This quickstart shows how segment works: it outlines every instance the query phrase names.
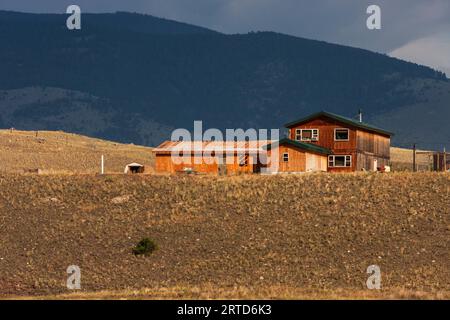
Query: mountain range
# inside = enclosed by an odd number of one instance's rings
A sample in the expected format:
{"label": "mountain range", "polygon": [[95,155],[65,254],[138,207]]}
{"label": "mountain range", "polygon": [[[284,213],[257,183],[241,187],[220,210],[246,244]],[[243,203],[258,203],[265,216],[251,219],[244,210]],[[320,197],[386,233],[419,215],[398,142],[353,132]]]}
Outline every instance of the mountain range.
{"label": "mountain range", "polygon": [[62,130],[110,140],[153,146],[169,138],[172,130],[178,128],[193,129],[193,120],[203,120],[203,128],[282,128],[283,124],[319,110],[325,110],[349,117],[356,116],[359,109],[363,110],[364,121],[394,132],[393,145],[409,148],[415,142],[421,149],[440,149],[445,146],[450,149],[450,81],[445,74],[433,69],[366,50],[270,32],[253,32],[246,34],[225,34],[197,26],[135,13],[82,14],[82,30],[68,30],[66,24],[67,14],[35,14],[0,11],[0,128],[14,128],[26,130]]}

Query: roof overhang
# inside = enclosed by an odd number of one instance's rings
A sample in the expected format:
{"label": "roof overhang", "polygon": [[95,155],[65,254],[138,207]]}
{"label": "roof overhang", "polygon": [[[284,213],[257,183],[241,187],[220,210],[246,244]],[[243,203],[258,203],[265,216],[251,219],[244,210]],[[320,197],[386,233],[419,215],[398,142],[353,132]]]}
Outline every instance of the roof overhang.
{"label": "roof overhang", "polygon": [[326,117],[334,120],[357,128],[366,131],[373,132],[390,137],[394,135],[394,133],[388,131],[363,122],[359,122],[355,120],[345,117],[332,113],[324,111],[320,111],[320,112],[312,114],[306,117],[288,123],[284,125],[287,128],[291,128],[320,117]]}
{"label": "roof overhang", "polygon": [[280,140],[279,141],[273,142],[263,147],[266,150],[271,150],[272,148],[276,148],[280,146],[281,145],[287,145],[300,149],[304,150],[308,152],[315,153],[323,155],[328,155],[332,154],[332,151],[326,148],[321,147],[313,144],[305,143],[286,138]]}

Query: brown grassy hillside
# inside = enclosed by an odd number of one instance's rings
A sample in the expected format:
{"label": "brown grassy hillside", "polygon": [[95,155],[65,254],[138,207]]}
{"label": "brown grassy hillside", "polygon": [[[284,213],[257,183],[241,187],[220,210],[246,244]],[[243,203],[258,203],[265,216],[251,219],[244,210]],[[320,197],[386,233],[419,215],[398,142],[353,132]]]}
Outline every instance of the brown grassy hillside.
{"label": "brown grassy hillside", "polygon": [[[122,144],[59,131],[39,131],[36,137],[36,131],[0,130],[0,173],[15,173],[34,172],[38,169],[47,174],[74,173],[98,173],[100,169],[100,156],[105,154],[105,169],[107,173],[122,173],[126,164],[132,162],[137,162],[145,165],[148,173],[153,172],[154,158],[151,148],[129,144]],[[412,149],[391,147],[392,171],[412,171]],[[428,155],[417,155],[417,162],[419,170],[424,171],[429,170],[430,162]]]}
{"label": "brown grassy hillside", "polygon": [[39,169],[44,173],[98,173],[100,169],[100,158],[103,153],[105,157],[105,171],[111,173],[122,173],[126,164],[136,162],[145,165],[150,172],[153,165],[153,155],[150,148],[126,144],[122,144],[64,132],[52,131],[38,131],[36,136],[36,131],[0,130],[0,172],[11,172],[16,173],[33,172]]}
{"label": "brown grassy hillside", "polygon": [[[413,167],[413,150],[404,148],[391,147],[390,152],[392,167],[393,171],[412,171]],[[416,162],[418,171],[429,171],[432,167],[433,159],[427,154],[416,154]],[[426,150],[417,150],[419,152]]]}
{"label": "brown grassy hillside", "polygon": [[[332,296],[345,296],[356,292],[356,297],[364,297],[367,266],[374,264],[380,265],[382,273],[382,296],[386,297],[395,292],[412,292],[423,297],[448,297],[450,290],[450,211],[450,175],[434,173],[394,173],[390,174],[317,174],[290,176],[204,177],[128,176],[81,176],[2,175],[0,181],[0,295],[44,295],[69,293],[65,286],[67,265],[79,265],[82,272],[82,292],[108,291],[104,296],[113,296],[117,289],[130,298],[138,294],[150,297],[244,297],[248,298],[303,297],[307,294],[323,297],[318,292],[327,292]],[[136,257],[131,252],[132,246],[145,237],[151,237],[160,248],[149,257]]]}

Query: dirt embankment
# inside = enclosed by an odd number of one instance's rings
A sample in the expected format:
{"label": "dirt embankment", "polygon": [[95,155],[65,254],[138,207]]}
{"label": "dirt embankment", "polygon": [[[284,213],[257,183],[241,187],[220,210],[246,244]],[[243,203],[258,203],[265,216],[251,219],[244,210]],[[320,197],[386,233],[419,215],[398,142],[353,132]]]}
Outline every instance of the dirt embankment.
{"label": "dirt embankment", "polygon": [[[40,295],[66,293],[66,270],[69,265],[78,265],[81,269],[82,291],[115,290],[170,287],[209,287],[227,291],[237,287],[280,288],[299,288],[303,290],[366,290],[367,266],[375,264],[381,267],[383,290],[398,289],[425,292],[450,292],[450,175],[434,173],[393,173],[389,174],[321,174],[286,176],[209,177],[121,176],[36,176],[0,175],[0,295]],[[160,248],[149,257],[135,257],[131,252],[132,246],[145,237],[151,237]]]}

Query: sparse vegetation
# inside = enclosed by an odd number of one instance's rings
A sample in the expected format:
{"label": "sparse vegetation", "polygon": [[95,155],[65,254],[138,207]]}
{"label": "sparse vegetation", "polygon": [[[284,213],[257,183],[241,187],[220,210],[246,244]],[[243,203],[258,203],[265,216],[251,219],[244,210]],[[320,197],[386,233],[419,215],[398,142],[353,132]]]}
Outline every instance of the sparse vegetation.
{"label": "sparse vegetation", "polygon": [[39,131],[39,138],[36,137],[35,131],[0,130],[0,173],[33,173],[48,174],[91,174],[100,172],[100,161],[101,155],[105,155],[105,173],[123,173],[125,165],[132,162],[138,162],[146,166],[146,173],[150,172],[153,165],[153,156],[151,148],[107,141],[64,132]]}
{"label": "sparse vegetation", "polygon": [[143,238],[132,250],[133,254],[136,255],[141,255],[148,256],[152,254],[157,248],[157,247],[156,243],[152,240],[148,238]]}
{"label": "sparse vegetation", "polygon": [[[105,295],[134,297],[132,292],[138,292],[139,297],[188,297],[197,298],[238,297],[253,298],[304,297],[306,293],[319,297],[366,297],[367,266],[377,264],[381,269],[383,290],[373,298],[401,297],[394,292],[404,293],[404,297],[447,297],[450,290],[449,216],[450,175],[445,173],[403,173],[375,174],[356,173],[352,174],[313,174],[278,176],[248,176],[226,177],[191,176],[140,176],[116,175],[113,183],[104,183],[104,178],[97,175],[0,175],[0,282],[0,295],[30,296],[68,294],[63,278],[68,265],[77,264],[81,267],[83,291],[93,293],[105,291]],[[150,235],[163,250],[147,259],[132,259],[131,248],[144,235]],[[128,202],[114,203],[111,199],[129,194]],[[206,283],[215,289],[207,290]]]}
{"label": "sparse vegetation", "polygon": [[[392,169],[396,171],[412,171],[413,167],[413,150],[404,148],[391,147],[390,154],[391,152],[391,157]],[[429,171],[432,167],[433,159],[429,155],[421,154],[417,154],[416,159],[417,169],[420,171]],[[419,152],[425,150],[416,150]]]}

